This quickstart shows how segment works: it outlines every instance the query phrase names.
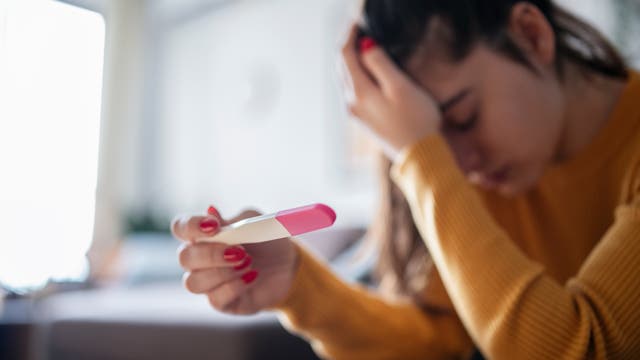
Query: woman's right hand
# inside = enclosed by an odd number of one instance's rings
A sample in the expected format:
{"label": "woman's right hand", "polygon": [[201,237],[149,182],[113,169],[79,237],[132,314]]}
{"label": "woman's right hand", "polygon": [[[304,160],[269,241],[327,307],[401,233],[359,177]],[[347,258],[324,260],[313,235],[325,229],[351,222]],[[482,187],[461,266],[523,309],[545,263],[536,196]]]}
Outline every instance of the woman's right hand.
{"label": "woman's right hand", "polygon": [[275,305],[284,299],[287,294],[295,276],[299,256],[295,246],[289,237],[263,243],[232,246],[221,243],[196,243],[195,239],[205,236],[212,236],[218,232],[221,227],[247,218],[261,215],[258,211],[247,210],[232,219],[226,220],[222,218],[214,207],[210,207],[206,216],[194,216],[178,217],[172,222],[171,231],[176,238],[184,242],[179,249],[179,262],[186,272],[183,278],[184,286],[192,293],[206,295],[214,308],[222,312],[234,314],[252,314]]}

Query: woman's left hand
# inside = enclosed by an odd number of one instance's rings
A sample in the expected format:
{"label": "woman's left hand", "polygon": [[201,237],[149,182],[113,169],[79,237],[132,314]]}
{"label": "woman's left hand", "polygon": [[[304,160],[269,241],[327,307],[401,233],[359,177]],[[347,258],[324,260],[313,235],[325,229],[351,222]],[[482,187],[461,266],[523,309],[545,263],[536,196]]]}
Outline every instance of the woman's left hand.
{"label": "woman's left hand", "polygon": [[433,99],[396,66],[386,53],[369,38],[362,39],[361,44],[357,44],[357,25],[353,25],[348,38],[342,49],[342,61],[344,65],[344,76],[349,112],[364,124],[381,144],[386,154],[394,161],[403,149],[430,135],[437,133],[440,128],[441,116],[439,108]]}

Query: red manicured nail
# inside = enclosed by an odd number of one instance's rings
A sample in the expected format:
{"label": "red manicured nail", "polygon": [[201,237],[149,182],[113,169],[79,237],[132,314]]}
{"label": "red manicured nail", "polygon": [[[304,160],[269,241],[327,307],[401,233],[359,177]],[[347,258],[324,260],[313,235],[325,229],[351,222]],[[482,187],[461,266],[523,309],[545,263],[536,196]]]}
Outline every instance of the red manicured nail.
{"label": "red manicured nail", "polygon": [[206,218],[201,221],[199,225],[201,230],[206,233],[209,233],[218,229],[219,225],[217,221],[214,219]]}
{"label": "red manicured nail", "polygon": [[372,38],[368,37],[365,37],[361,39],[359,44],[360,48],[360,52],[364,54],[364,53],[373,48],[377,46],[377,43]]}
{"label": "red manicured nail", "polygon": [[230,247],[224,251],[223,257],[225,261],[230,262],[234,262],[239,261],[243,259],[248,255],[246,253],[242,248],[238,247]]}
{"label": "red manicured nail", "polygon": [[251,270],[251,271],[247,273],[242,276],[242,280],[246,283],[244,284],[248,284],[252,282],[257,278],[258,274],[259,273],[255,270]]}
{"label": "red manicured nail", "polygon": [[220,214],[217,209],[213,206],[209,206],[208,210],[207,211],[208,214],[214,216],[218,218],[221,218]]}
{"label": "red manicured nail", "polygon": [[239,265],[235,267],[234,266],[234,270],[242,270],[248,267],[252,262],[252,260],[251,256],[246,256],[245,260]]}

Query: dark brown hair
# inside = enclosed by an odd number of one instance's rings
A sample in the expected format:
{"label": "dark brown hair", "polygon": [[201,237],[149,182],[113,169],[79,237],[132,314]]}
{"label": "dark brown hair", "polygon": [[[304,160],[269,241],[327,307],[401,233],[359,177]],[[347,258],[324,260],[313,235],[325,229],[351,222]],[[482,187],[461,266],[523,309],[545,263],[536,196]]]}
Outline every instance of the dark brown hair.
{"label": "dark brown hair", "polygon": [[[509,36],[507,28],[512,7],[521,1],[509,0],[366,0],[363,5],[361,32],[375,39],[401,68],[425,38],[427,30],[435,18],[447,25],[446,37],[442,39],[450,59],[456,61],[464,59],[475,45],[480,42],[520,64],[530,67],[526,56]],[[412,298],[420,304],[428,276],[432,266],[427,250],[414,223],[409,206],[400,190],[389,178],[390,161],[381,155],[380,170],[380,206],[375,220],[369,230],[369,238],[377,245],[380,255],[376,270],[377,279],[385,284],[386,290]],[[548,0],[531,0],[527,2],[538,7],[545,16],[554,30],[556,38],[556,66],[558,74],[562,79],[564,67],[567,63],[578,65],[587,74],[599,74],[613,78],[626,79],[628,75],[626,63],[612,45],[594,28]]]}

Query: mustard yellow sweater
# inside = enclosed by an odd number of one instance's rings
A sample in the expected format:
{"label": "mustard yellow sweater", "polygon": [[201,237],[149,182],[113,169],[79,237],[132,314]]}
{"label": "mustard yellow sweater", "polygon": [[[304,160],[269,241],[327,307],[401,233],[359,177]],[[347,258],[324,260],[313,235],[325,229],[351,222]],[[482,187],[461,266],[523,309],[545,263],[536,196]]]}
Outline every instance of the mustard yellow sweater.
{"label": "mustard yellow sweater", "polygon": [[410,203],[414,219],[438,270],[424,296],[429,302],[452,311],[424,312],[412,304],[387,300],[361,287],[341,281],[324,265],[300,247],[301,260],[294,283],[285,300],[276,306],[286,327],[308,339],[319,354],[336,359],[419,359],[464,358],[476,345],[488,359],[640,359],[640,76],[634,72],[610,119],[590,145],[569,161],[548,169],[535,189],[521,196],[509,199],[481,191],[471,186],[457,167],[451,152],[441,136],[432,136],[406,149],[391,170],[391,175]]}

